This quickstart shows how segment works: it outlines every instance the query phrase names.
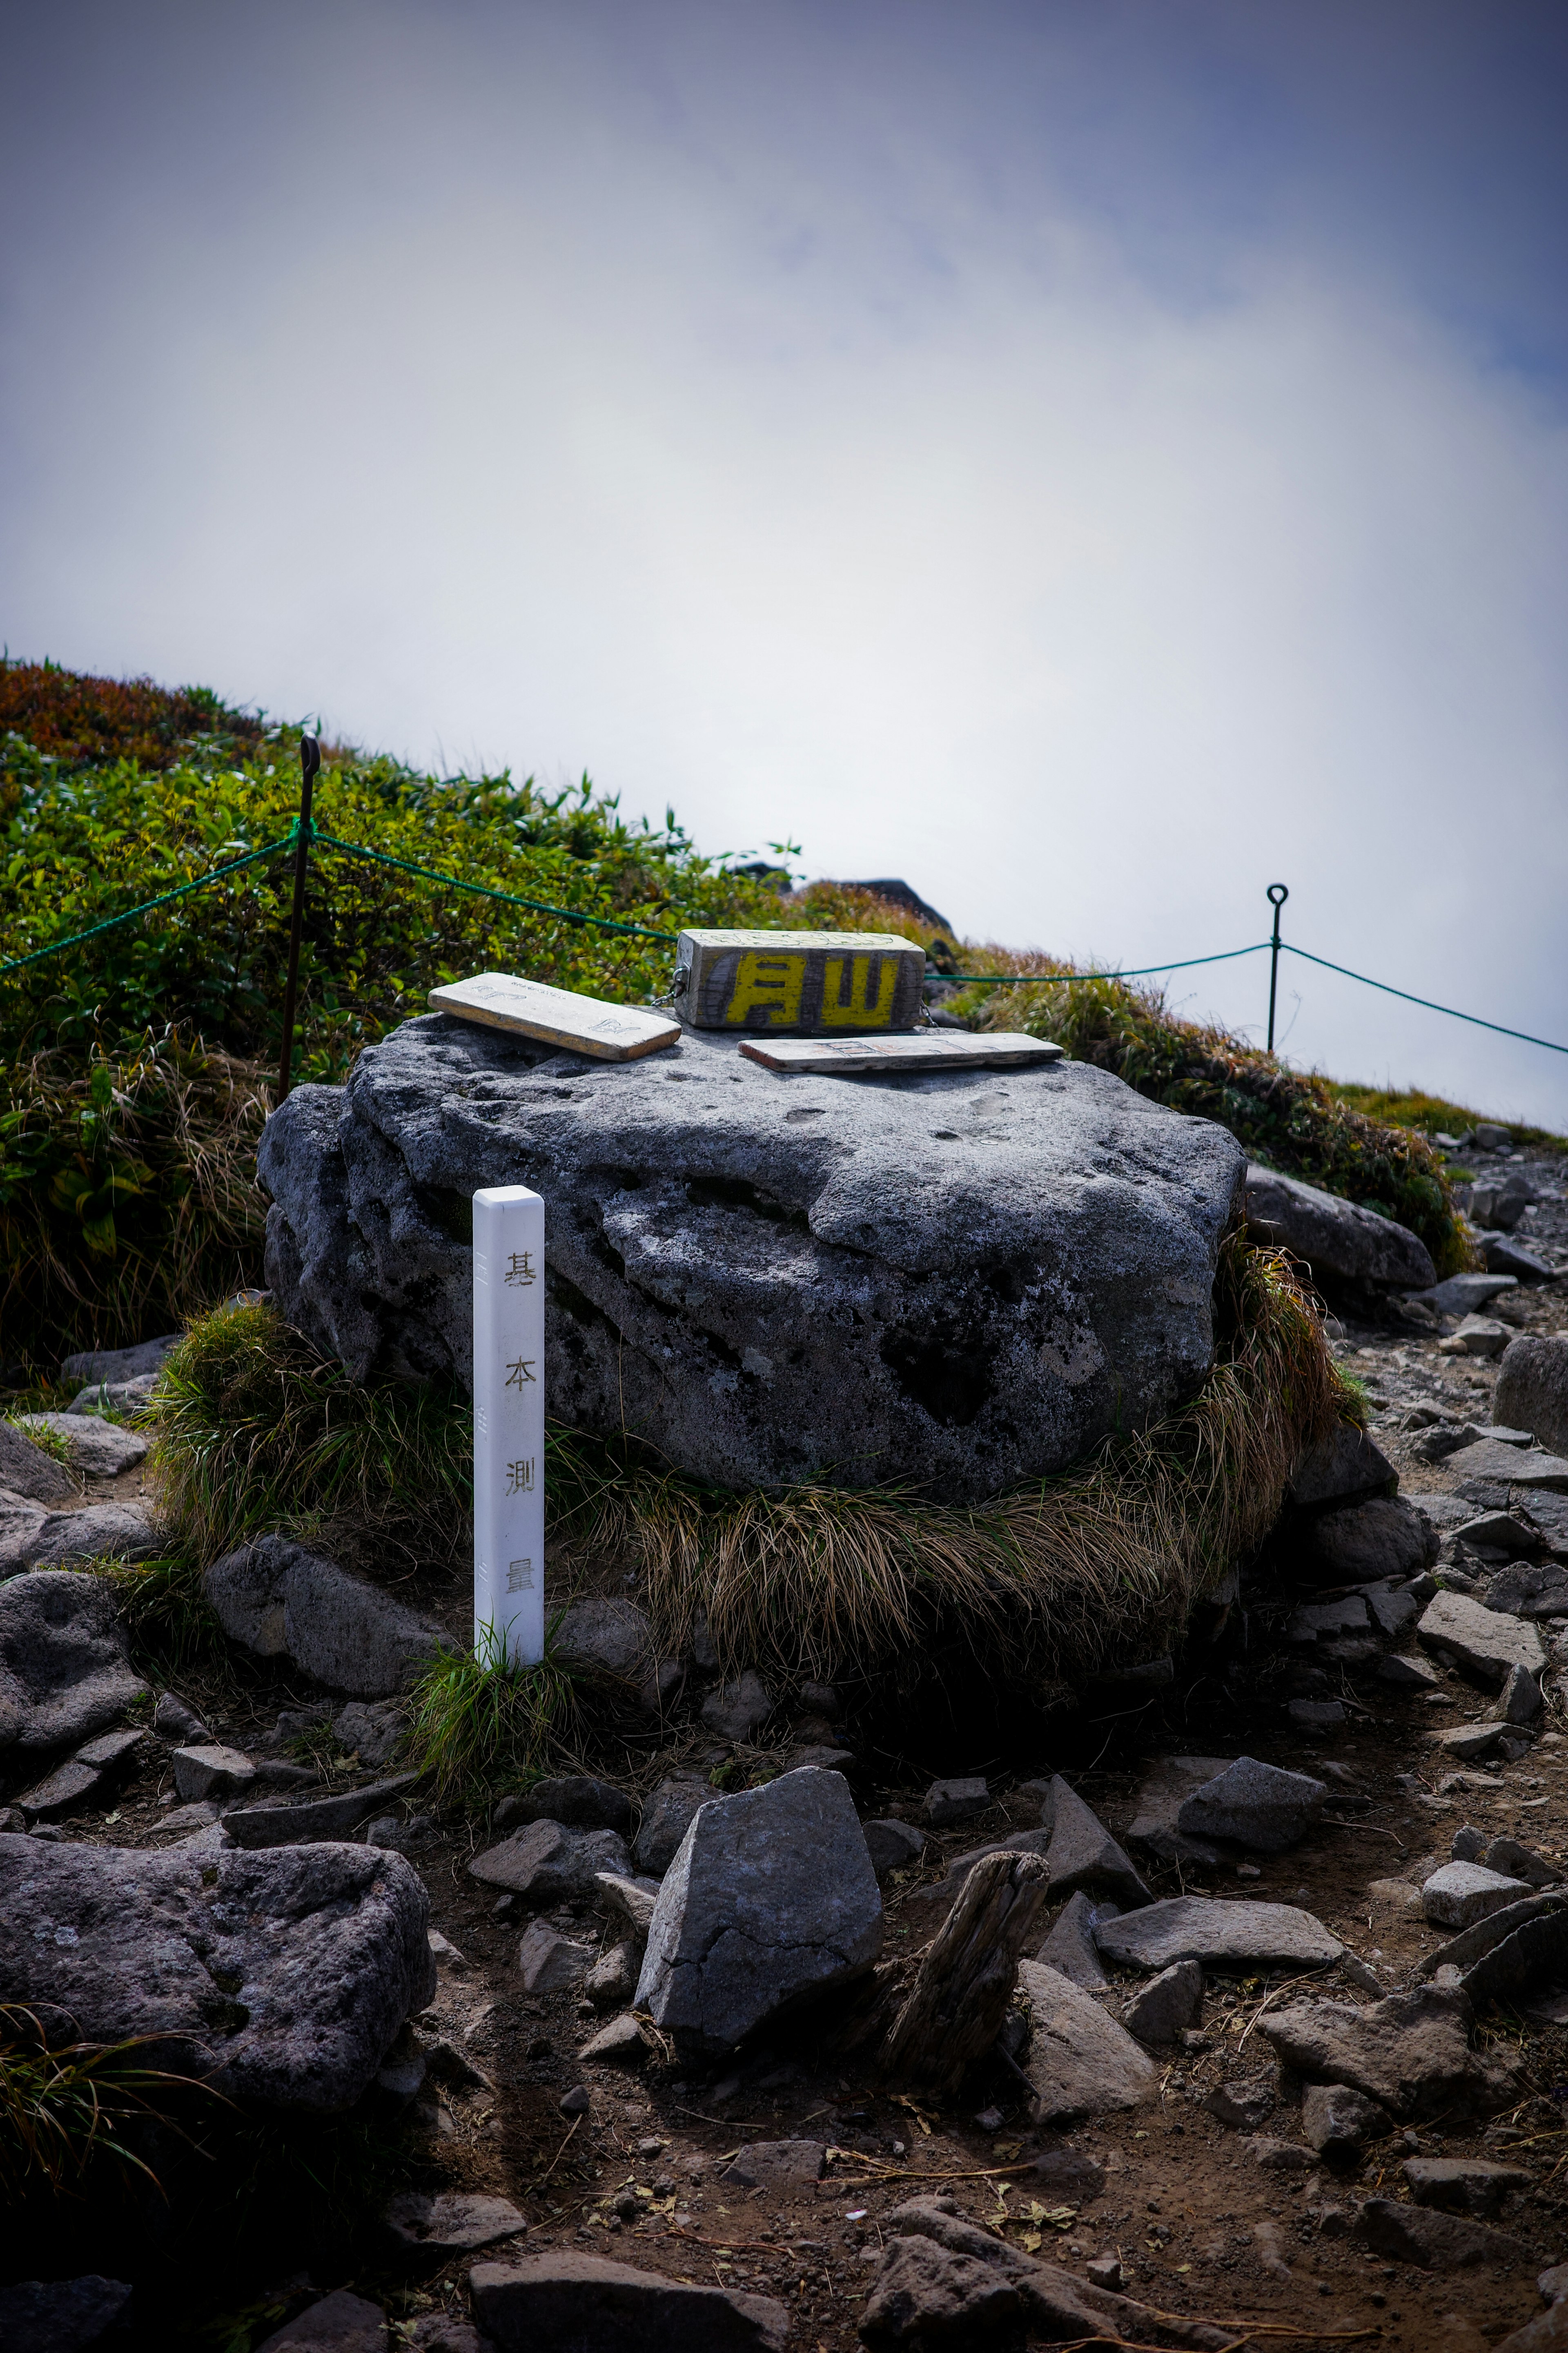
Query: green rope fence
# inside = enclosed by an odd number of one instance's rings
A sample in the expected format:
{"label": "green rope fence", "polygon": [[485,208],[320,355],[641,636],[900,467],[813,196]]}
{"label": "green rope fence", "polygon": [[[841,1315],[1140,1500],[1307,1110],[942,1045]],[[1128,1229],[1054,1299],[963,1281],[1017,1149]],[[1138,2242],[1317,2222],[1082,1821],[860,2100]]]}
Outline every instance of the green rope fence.
{"label": "green rope fence", "polygon": [[[627,923],[585,911],[563,908],[524,895],[472,881],[428,866],[342,839],[307,823],[307,839],[313,844],[458,891],[558,918],[574,926],[590,925],[614,934],[674,943],[677,933]],[[230,876],[265,858],[297,848],[301,828],[297,819],[288,834],[208,872],[79,932],[0,964],[0,977],[50,958]],[[1121,980],[1196,967],[1260,953],[1273,944],[1266,941],[1234,950],[1159,965],[1087,974],[1072,971],[1055,974],[946,974],[940,976],[957,984],[1005,987],[1062,985],[1086,977]],[[1433,1011],[1547,1050],[1568,1054],[1568,1047],[1438,1004],[1351,970],[1281,940],[1279,948],[1357,982]]]}

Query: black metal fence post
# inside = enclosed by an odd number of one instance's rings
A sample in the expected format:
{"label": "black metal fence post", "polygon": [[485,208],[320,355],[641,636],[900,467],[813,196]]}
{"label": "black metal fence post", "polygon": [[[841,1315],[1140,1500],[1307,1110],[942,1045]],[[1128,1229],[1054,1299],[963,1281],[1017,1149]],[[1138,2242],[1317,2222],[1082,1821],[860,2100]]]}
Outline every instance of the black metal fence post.
{"label": "black metal fence post", "polygon": [[317,736],[306,733],[300,741],[302,780],[296,853],[292,908],[283,1016],[283,1031],[276,1103],[282,1103],[290,1091],[298,971],[311,827],[312,786],[320,768],[320,747]]}
{"label": "black metal fence post", "polygon": [[1279,960],[1281,947],[1280,930],[1280,909],[1289,894],[1288,887],[1279,882],[1268,887],[1267,896],[1274,909],[1268,1030],[1268,1050],[1272,1054],[1274,1048]]}

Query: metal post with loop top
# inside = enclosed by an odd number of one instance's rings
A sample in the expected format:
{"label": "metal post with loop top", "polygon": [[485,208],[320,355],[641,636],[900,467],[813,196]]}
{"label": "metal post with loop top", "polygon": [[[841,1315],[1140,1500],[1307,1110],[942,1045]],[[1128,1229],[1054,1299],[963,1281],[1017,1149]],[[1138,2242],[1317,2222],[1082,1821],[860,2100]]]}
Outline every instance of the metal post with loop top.
{"label": "metal post with loop top", "polygon": [[1274,910],[1273,930],[1271,946],[1271,964],[1267,1045],[1270,1054],[1274,1050],[1279,961],[1281,948],[1280,929],[1280,909],[1289,894],[1288,887],[1279,882],[1268,886],[1267,896]]}
{"label": "metal post with loop top", "polygon": [[276,1103],[280,1104],[289,1093],[299,964],[310,844],[312,831],[311,816],[313,784],[321,765],[319,739],[313,733],[305,733],[300,738],[301,795],[297,833],[293,896],[283,1014],[282,1040]]}

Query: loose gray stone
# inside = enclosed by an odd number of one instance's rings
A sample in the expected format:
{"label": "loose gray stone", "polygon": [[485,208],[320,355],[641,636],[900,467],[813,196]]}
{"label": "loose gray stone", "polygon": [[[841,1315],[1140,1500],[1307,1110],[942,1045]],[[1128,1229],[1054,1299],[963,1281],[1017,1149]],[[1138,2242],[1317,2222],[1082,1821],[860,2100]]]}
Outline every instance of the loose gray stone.
{"label": "loose gray stone", "polygon": [[1515,1281],[1506,1276],[1489,1273],[1469,1272],[1454,1275],[1416,1295],[1419,1300],[1443,1315],[1461,1316],[1483,1308],[1489,1301],[1518,1286]]}
{"label": "loose gray stone", "polygon": [[1220,1861],[1220,1851],[1209,1841],[1192,1839],[1176,1828],[1181,1806],[1194,1791],[1224,1772],[1233,1759],[1195,1757],[1165,1757],[1153,1761],[1134,1802],[1134,1815],[1126,1833],[1128,1843],[1142,1846],[1162,1862],[1192,1861],[1211,1864]]}
{"label": "loose gray stone", "polygon": [[1526,1666],[1516,1663],[1510,1670],[1504,1686],[1500,1714],[1505,1724],[1518,1725],[1532,1722],[1542,1708],[1542,1696],[1539,1682]]}
{"label": "loose gray stone", "polygon": [[1091,1810],[1059,1775],[1052,1778],[1042,1815],[1051,1832],[1047,1852],[1049,1899],[1083,1888],[1115,1899],[1131,1908],[1152,1902],[1152,1892],[1123,1851]]}
{"label": "loose gray stone", "polygon": [[1408,1584],[1397,1585],[1383,1580],[1363,1588],[1363,1597],[1370,1615],[1378,1631],[1388,1638],[1396,1638],[1414,1626],[1420,1613],[1422,1602]]}
{"label": "loose gray stone", "polygon": [[1261,2014],[1258,2029],[1282,2063],[1310,2081],[1347,2084],[1383,2105],[1400,2122],[1504,2105],[1518,2094],[1510,2073],[1498,2062],[1470,2052],[1468,2039],[1474,2015],[1470,2002],[1458,1989],[1424,1985],[1362,2008],[1321,1999]]}
{"label": "loose gray stone", "polygon": [[1384,1657],[1377,1671],[1378,1679],[1400,1690],[1419,1691],[1440,1689],[1442,1678],[1427,1662],[1416,1656],[1394,1653]]}
{"label": "loose gray stone", "polygon": [[563,1616],[556,1636],[557,1649],[565,1659],[590,1670],[595,1669],[620,1681],[641,1685],[656,1671],[658,1660],[651,1622],[644,1610],[628,1599],[594,1596],[572,1604]]}
{"label": "loose gray stone", "polygon": [[1478,1514],[1452,1531],[1455,1540],[1459,1543],[1507,1553],[1511,1556],[1531,1552],[1538,1548],[1541,1541],[1539,1534],[1511,1514],[1504,1511],[1490,1511]]}
{"label": "loose gray stone", "polygon": [[1297,1698],[1287,1703],[1287,1714],[1293,1725],[1305,1732],[1316,1733],[1333,1728],[1346,1720],[1346,1710],[1340,1702],[1317,1702]]}
{"label": "loose gray stone", "polygon": [[494,1819],[498,1829],[544,1819],[574,1829],[609,1829],[624,1834],[631,1829],[632,1810],[630,1800],[623,1791],[592,1776],[547,1778],[535,1782],[525,1794],[506,1799],[496,1808]]}
{"label": "loose gray stone", "polygon": [[241,1752],[221,1745],[179,1747],[172,1757],[175,1789],[180,1798],[187,1801],[246,1794],[256,1779],[256,1768],[251,1759]]}
{"label": "loose gray stone", "polygon": [[1281,1852],[1297,1843],[1316,1820],[1328,1796],[1327,1784],[1311,1777],[1294,1773],[1244,1756],[1184,1801],[1178,1815],[1178,1828],[1188,1835],[1238,1843],[1262,1852]]}
{"label": "loose gray stone", "polygon": [[60,1765],[39,1784],[16,1798],[16,1809],[28,1822],[58,1820],[80,1809],[96,1796],[105,1778],[101,1772],[76,1758]]}
{"label": "loose gray stone", "polygon": [[1548,1450],[1568,1456],[1568,1335],[1519,1335],[1510,1342],[1501,1360],[1494,1399],[1496,1419],[1527,1430]]}
{"label": "loose gray stone", "polygon": [[1152,1971],[1189,1957],[1210,1967],[1232,1964],[1325,1966],[1339,1959],[1345,1947],[1313,1915],[1291,1905],[1267,1902],[1186,1896],[1166,1899],[1095,1927],[1100,1950],[1117,1962]]}
{"label": "loose gray stone", "polygon": [[926,1794],[923,1809],[927,1820],[935,1828],[951,1827],[973,1819],[987,1809],[991,1802],[988,1784],[982,1777],[933,1781]]}
{"label": "loose gray stone", "polygon": [[142,1559],[158,1551],[161,1539],[151,1514],[144,1506],[127,1500],[89,1506],[79,1511],[49,1514],[23,1548],[27,1567],[41,1569],[60,1569],[100,1559]]}
{"label": "loose gray stone", "polygon": [[159,1372],[168,1353],[180,1343],[184,1334],[170,1334],[126,1348],[74,1354],[63,1358],[59,1370],[62,1382],[88,1385],[121,1382]]}
{"label": "loose gray stone", "polygon": [[1018,1962],[1017,1989],[1027,1999],[1031,2013],[1031,2037],[1023,2064],[1035,2091],[1035,2118],[1040,2123],[1121,2111],[1139,2105],[1157,2094],[1159,2069],[1124,2028],[1108,2015],[1092,1996],[1051,1968],[1034,1960]]}
{"label": "loose gray stone", "polygon": [[1476,1314],[1467,1314],[1457,1326],[1439,1345],[1442,1353],[1491,1358],[1501,1355],[1509,1341],[1509,1326],[1495,1318]]}
{"label": "loose gray stone", "polygon": [[99,2353],[100,2348],[130,2345],[133,2295],[131,2285],[94,2274],[69,2280],[44,2282],[26,2281],[0,2287],[0,2341],[9,2353]]}
{"label": "loose gray stone", "polygon": [[879,1893],[847,1783],[837,1774],[809,1769],[788,1774],[761,1788],[715,1799],[694,1818],[663,1883],[649,1930],[637,2000],[680,2052],[698,2055],[724,2053],[792,2002],[868,1970],[881,1949],[884,1925]]}
{"label": "loose gray stone", "polygon": [[256,1804],[230,1810],[222,1816],[223,1830],[237,1845],[248,1851],[337,1841],[347,1838],[356,1828],[382,1814],[390,1799],[415,1787],[420,1776],[407,1773],[332,1796],[291,1803]]}
{"label": "loose gray stone", "polygon": [[1224,2083],[1206,2095],[1202,2105],[1223,2125],[1232,2129],[1253,2133],[1265,2121],[1276,2105],[1276,2091],[1267,2078]]}
{"label": "loose gray stone", "polygon": [[209,1745],[213,1736],[197,1714],[174,1692],[166,1691],[158,1697],[153,1715],[153,1729],[159,1736],[184,1746]]}
{"label": "loose gray stone", "polygon": [[1379,1497],[1360,1504],[1322,1514],[1308,1525],[1306,1552],[1310,1572],[1323,1581],[1347,1584],[1412,1577],[1437,1557],[1436,1535],[1420,1512],[1403,1497]]}
{"label": "loose gray stone", "polygon": [[42,1505],[0,1489],[0,1582],[22,1573],[28,1567],[31,1549],[47,1520],[51,1516]]}
{"label": "loose gray stone", "polygon": [[680,2283],[599,2256],[555,2250],[513,2265],[487,2262],[474,2265],[468,2277],[472,2309],[482,2337],[500,2353],[536,2353],[547,2346],[566,2353],[785,2353],[790,2321],[784,2305],[763,2295]]}
{"label": "loose gray stone", "polygon": [[601,1871],[595,1873],[594,1899],[612,1919],[621,1921],[640,1948],[646,1940],[659,1891],[659,1882],[651,1878],[632,1877]]}
{"label": "loose gray stone", "polygon": [[1522,1282],[1543,1282],[1552,1279],[1556,1271],[1549,1261],[1506,1233],[1495,1230],[1480,1232],[1477,1238],[1482,1248],[1488,1271],[1500,1274],[1511,1274]]}
{"label": "loose gray stone", "polygon": [[862,1826],[868,1850],[879,1884],[894,1871],[910,1868],[919,1862],[926,1842],[922,1832],[911,1825],[898,1820],[878,1820],[865,1822]]}
{"label": "loose gray stone", "polygon": [[1039,1963],[1050,1968],[1084,1990],[1102,1989],[1109,1982],[1094,1937],[1095,1924],[1120,1917],[1120,1907],[1108,1902],[1097,1905],[1088,1894],[1080,1891],[1070,1896],[1035,1957]]}
{"label": "loose gray stone", "polygon": [[1428,2211],[1385,2198],[1372,2198],[1362,2207],[1357,2232],[1374,2253],[1438,2271],[1493,2264],[1506,2266],[1529,2260],[1530,2249],[1521,2239],[1461,2216]]}
{"label": "loose gray stone", "polygon": [[1262,2170],[1298,2177],[1311,2171],[1315,2161],[1313,2152],[1308,2148],[1271,2137],[1257,2136],[1243,2140],[1241,2147]]}
{"label": "loose gray stone", "polygon": [[386,2353],[387,2336],[381,2306],[342,2289],[318,2300],[265,2339],[256,2353]]}
{"label": "loose gray stone", "polygon": [[1524,2168],[1474,2158],[1417,2158],[1406,2160],[1402,2168],[1416,2205],[1487,2217],[1497,2212],[1509,2193],[1531,2188],[1534,2177]]}
{"label": "loose gray stone", "polygon": [[525,1932],[519,1949],[519,1965],[526,1994],[553,1991],[573,1984],[584,1977],[595,1957],[592,1948],[576,1943],[537,1921]]}
{"label": "loose gray stone", "polygon": [[699,1809],[714,1799],[715,1792],[706,1781],[674,1775],[659,1784],[645,1806],[633,1852],[637,1871],[662,1879]]}
{"label": "loose gray stone", "polygon": [[1302,1604],[1293,1612],[1286,1631],[1291,1643],[1312,1644],[1323,1639],[1367,1631],[1371,1623],[1366,1600],[1357,1592],[1322,1604]]}
{"label": "loose gray stone", "polygon": [[581,2048],[578,2054],[580,2062],[623,2065],[640,2065],[648,2054],[648,2043],[636,2017],[629,2011],[599,2029]]}
{"label": "loose gray stone", "polygon": [[723,1685],[706,1698],[700,1711],[702,1722],[721,1738],[737,1743],[749,1741],[773,1711],[774,1700],[767,1686],[752,1670],[747,1670],[737,1679]]}
{"label": "loose gray stone", "polygon": [[416,1853],[428,1846],[436,1834],[437,1825],[432,1816],[417,1814],[406,1819],[395,1815],[383,1816],[372,1820],[364,1830],[363,1836],[366,1844],[393,1850],[405,1854]]}
{"label": "loose gray stone", "polygon": [[1158,2047],[1173,2043],[1182,2032],[1196,2026],[1201,2016],[1204,1998],[1204,1973],[1195,1960],[1183,1960],[1156,1974],[1134,1993],[1123,2006],[1122,2023],[1139,2042]]}
{"label": "loose gray stone", "polygon": [[144,1408],[158,1388],[158,1375],[147,1374],[120,1382],[92,1384],[79,1389],[66,1410],[68,1414],[128,1419]]}
{"label": "loose gray stone", "polygon": [[535,1821],[470,1860],[468,1873],[483,1883],[509,1890],[541,1906],[576,1897],[597,1895],[597,1874],[607,1873],[631,1876],[631,1859],[620,1836],[611,1830],[578,1833],[551,1821]]}
{"label": "loose gray stone", "polygon": [[137,1467],[147,1458],[148,1441],[142,1434],[94,1417],[51,1411],[18,1417],[16,1426],[26,1431],[50,1431],[66,1440],[71,1467],[88,1478],[109,1478]]}
{"label": "loose gray stone", "polygon": [[1474,1859],[1491,1871],[1509,1875],[1539,1889],[1559,1883],[1563,1876],[1560,1868],[1511,1836],[1504,1834],[1494,1837],[1479,1850]]}
{"label": "loose gray stone", "polygon": [[1484,1595],[1485,1606],[1493,1611],[1537,1621],[1568,1617],[1568,1568],[1557,1560],[1537,1565],[1517,1562],[1500,1570],[1487,1584]]}
{"label": "loose gray stone", "polygon": [[1329,2158],[1359,2151],[1367,2142],[1384,2137],[1394,2129],[1386,2109],[1360,2091],[1347,2085],[1308,2084],[1303,2095],[1302,2128],[1312,2147]]}
{"label": "loose gray stone", "polygon": [[337,1713],[332,1721],[332,1729],[345,1754],[357,1756],[362,1765],[376,1770],[390,1762],[403,1744],[407,1725],[402,1710],[395,1701],[374,1703],[354,1701]]}
{"label": "loose gray stone", "polygon": [[528,2221],[510,2201],[499,2196],[447,2191],[436,2194],[412,2189],[395,2194],[382,2212],[383,2228],[397,2254],[423,2256],[439,2263],[526,2232]]}
{"label": "loose gray stone", "polygon": [[826,2156],[825,2146],[806,2140],[787,2140],[744,2145],[718,2178],[727,2185],[741,2189],[762,2189],[779,2193],[805,2189],[821,2179]]}
{"label": "loose gray stone", "polygon": [[433,1997],[437,1978],[427,1942],[428,1894],[405,1859],[353,1845],[312,1846],[258,1855],[226,1850],[198,1857],[0,1836],[0,2000],[63,2008],[87,2040],[113,2043],[143,2033],[161,2034],[159,2065],[207,2079],[227,2094],[281,2107],[326,2112],[353,2105],[369,2084],[405,2020]]}
{"label": "loose gray stone", "polygon": [[1425,1245],[1407,1229],[1371,1210],[1300,1181],[1249,1162],[1246,1171],[1246,1212],[1249,1231],[1258,1241],[1287,1249],[1306,1261],[1317,1281],[1367,1289],[1423,1290],[1436,1282],[1436,1270]]}
{"label": "loose gray stone", "polygon": [[[676,1467],[728,1487],[770,1487],[826,1473],[866,1484],[916,1480],[937,1500],[972,1500],[1077,1461],[1114,1428],[1142,1427],[1191,1394],[1211,1363],[1213,1273],[1243,1163],[1234,1138],[1215,1124],[1171,1113],[1091,1065],[786,1083],[742,1055],[736,1038],[690,1031],[670,1050],[626,1063],[596,1062],[437,1014],[406,1023],[362,1054],[344,1089],[297,1088],[267,1123],[258,1165],[269,1194],[268,1271],[281,1314],[363,1378],[374,1363],[469,1379],[471,1255],[441,1217],[442,1205],[521,1174],[552,1202],[545,1321],[556,1410],[574,1427],[648,1440]],[[804,1084],[821,1117],[792,1123]]]}
{"label": "loose gray stone", "polygon": [[1487,1437],[1464,1445],[1447,1458],[1446,1468],[1461,1485],[1461,1492],[1480,1503],[1495,1500],[1487,1491],[1505,1485],[1520,1490],[1568,1493],[1568,1461],[1552,1452],[1520,1448]]}
{"label": "loose gray stone", "polygon": [[624,2010],[634,2000],[645,1944],[644,1937],[623,1939],[605,1950],[588,1970],[584,1984],[584,1994],[596,2009]]}
{"label": "loose gray stone", "polygon": [[0,1418],[0,1487],[10,1495],[46,1504],[68,1500],[77,1493],[77,1486],[66,1468],[27,1436],[25,1425]]}
{"label": "loose gray stone", "polygon": [[286,1655],[327,1688],[365,1698],[381,1698],[398,1693],[419,1669],[451,1644],[441,1628],[374,1585],[284,1537],[263,1536],[213,1563],[203,1580],[208,1598],[230,1638],[262,1656]]}
{"label": "loose gray stone", "polygon": [[1545,1651],[1534,1625],[1489,1609],[1469,1596],[1441,1589],[1428,1604],[1417,1626],[1418,1638],[1431,1649],[1446,1652],[1472,1673],[1495,1687],[1503,1684],[1516,1663],[1538,1676],[1545,1662]]}
{"label": "loose gray stone", "polygon": [[1502,1722],[1489,1720],[1453,1727],[1446,1731],[1429,1736],[1430,1744],[1447,1757],[1472,1763],[1486,1757],[1496,1748],[1506,1728]]}
{"label": "loose gray stone", "polygon": [[1397,1487],[1397,1472],[1366,1431],[1342,1421],[1328,1437],[1317,1442],[1299,1461],[1288,1489],[1288,1499],[1300,1512],[1314,1512],[1363,1501],[1379,1494],[1392,1494]]}
{"label": "loose gray stone", "polygon": [[133,1701],[145,1697],[145,1687],[128,1665],[128,1641],[113,1586],[101,1577],[60,1571],[28,1573],[0,1584],[0,1755],[12,1746],[26,1756],[74,1746],[115,1724]]}

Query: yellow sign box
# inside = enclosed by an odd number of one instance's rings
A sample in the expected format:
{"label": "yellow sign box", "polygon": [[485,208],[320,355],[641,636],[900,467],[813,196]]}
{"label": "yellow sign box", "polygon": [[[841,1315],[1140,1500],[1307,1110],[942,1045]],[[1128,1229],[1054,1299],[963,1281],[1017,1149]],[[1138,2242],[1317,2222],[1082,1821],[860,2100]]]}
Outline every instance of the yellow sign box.
{"label": "yellow sign box", "polygon": [[677,1005],[684,1020],[695,1028],[805,1035],[910,1030],[919,1019],[925,967],[924,950],[896,934],[715,929],[682,931],[678,943]]}

